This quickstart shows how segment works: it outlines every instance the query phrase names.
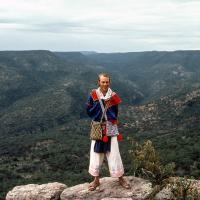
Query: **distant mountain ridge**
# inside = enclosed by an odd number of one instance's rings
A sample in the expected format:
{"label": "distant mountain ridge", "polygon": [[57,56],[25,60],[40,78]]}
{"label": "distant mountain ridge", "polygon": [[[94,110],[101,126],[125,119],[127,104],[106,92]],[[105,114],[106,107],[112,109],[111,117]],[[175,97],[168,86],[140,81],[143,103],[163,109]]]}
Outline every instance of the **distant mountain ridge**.
{"label": "distant mountain ridge", "polygon": [[[52,123],[59,124],[65,123],[67,118],[80,117],[86,117],[84,110],[84,103],[90,90],[95,87],[96,77],[99,72],[106,71],[112,75],[112,87],[116,89],[123,98],[124,104],[136,104],[159,98],[161,96],[169,95],[175,91],[178,93],[184,90],[192,90],[200,86],[200,51],[190,51],[160,52],[152,51],[152,52],[106,53],[94,53],[84,54],[80,52],[55,52],[38,50],[33,51],[0,51],[0,91],[1,95],[0,102],[0,127],[2,132],[18,132],[23,131],[23,123],[25,131],[30,130],[32,133],[41,129],[35,127],[39,127],[43,130],[53,126]],[[48,108],[48,104],[50,106],[54,104],[61,99],[64,112],[58,111],[53,107],[54,111]],[[30,121],[22,122],[28,113]],[[42,114],[45,109],[47,106],[48,114]],[[74,111],[74,105],[78,106],[78,112]],[[49,103],[41,107],[42,103],[45,101]],[[46,124],[46,116],[51,123]],[[26,106],[31,107],[32,111],[26,109]],[[34,118],[35,110],[39,111]],[[51,98],[55,93],[55,99]],[[22,124],[18,128],[18,124]],[[40,117],[40,122],[37,122]]]}

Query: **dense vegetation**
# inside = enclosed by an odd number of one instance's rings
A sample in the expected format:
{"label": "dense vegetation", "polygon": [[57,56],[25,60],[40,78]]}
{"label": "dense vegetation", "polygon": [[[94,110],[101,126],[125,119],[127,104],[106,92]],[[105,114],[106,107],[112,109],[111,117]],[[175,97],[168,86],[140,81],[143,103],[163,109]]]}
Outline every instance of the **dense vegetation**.
{"label": "dense vegetation", "polygon": [[[120,129],[124,136],[124,140],[119,144],[127,176],[132,175],[131,156],[128,152],[132,145],[126,140],[126,136],[133,136],[139,141],[150,139],[160,154],[163,164],[176,162],[175,174],[181,176],[188,175],[199,179],[200,175],[200,89],[200,51],[151,52],[113,54],[101,54],[95,53],[87,54],[76,52],[65,53],[61,52],[37,51],[24,51],[22,52],[0,52],[0,195],[0,199],[4,199],[5,193],[15,185],[34,183],[43,183],[53,181],[57,181],[72,185],[92,180],[87,171],[88,167],[90,142],[89,137],[89,120],[85,111],[85,105],[89,91],[96,86],[96,75],[102,71],[110,72],[112,86],[122,97],[123,102],[120,106]],[[102,176],[109,176],[107,166],[105,162],[102,171]]]}

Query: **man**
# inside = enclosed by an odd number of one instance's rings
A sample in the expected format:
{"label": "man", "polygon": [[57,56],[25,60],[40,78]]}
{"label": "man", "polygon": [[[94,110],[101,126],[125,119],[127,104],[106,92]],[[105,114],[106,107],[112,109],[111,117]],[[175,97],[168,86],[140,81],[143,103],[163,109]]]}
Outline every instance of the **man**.
{"label": "man", "polygon": [[[99,172],[105,155],[106,155],[108,162],[109,169],[111,177],[115,177],[119,178],[119,182],[125,189],[130,189],[130,184],[123,178],[124,170],[118,146],[118,142],[121,138],[121,134],[116,135],[118,136],[107,137],[107,139],[101,140],[91,140],[90,159],[89,172],[94,178],[93,182],[90,183],[88,189],[91,191],[95,190],[100,184],[99,179]],[[92,90],[88,99],[87,106],[87,113],[93,121],[100,121],[103,112],[100,103],[99,99],[101,99],[104,107],[107,106],[106,115],[108,121],[112,122],[113,126],[118,123],[117,119],[118,111],[118,105],[121,101],[120,97],[114,92],[110,89],[110,79],[109,75],[105,73],[98,74],[98,85],[99,85],[98,89]],[[105,121],[105,116],[104,119]]]}

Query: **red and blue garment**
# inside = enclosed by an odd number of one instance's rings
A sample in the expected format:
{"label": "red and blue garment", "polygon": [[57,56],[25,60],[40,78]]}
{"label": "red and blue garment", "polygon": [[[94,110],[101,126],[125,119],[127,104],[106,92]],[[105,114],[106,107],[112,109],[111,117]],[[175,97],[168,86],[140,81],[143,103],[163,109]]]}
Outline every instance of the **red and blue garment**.
{"label": "red and blue garment", "polygon": [[[97,96],[96,89],[93,89],[90,94],[88,98],[88,100],[86,106],[87,113],[92,120],[95,121],[99,121],[101,120],[102,112],[101,106]],[[118,124],[117,115],[118,117],[118,104],[121,103],[121,100],[117,93],[113,92],[112,93],[111,97],[109,101],[109,105],[107,108],[106,114],[107,116],[107,120],[113,123],[114,124]],[[102,140],[96,140],[94,148],[94,151],[98,153],[103,153],[107,151],[110,151],[111,138],[109,136],[107,142],[103,142]],[[105,105],[105,100],[103,99],[101,99],[103,103],[104,107]]]}

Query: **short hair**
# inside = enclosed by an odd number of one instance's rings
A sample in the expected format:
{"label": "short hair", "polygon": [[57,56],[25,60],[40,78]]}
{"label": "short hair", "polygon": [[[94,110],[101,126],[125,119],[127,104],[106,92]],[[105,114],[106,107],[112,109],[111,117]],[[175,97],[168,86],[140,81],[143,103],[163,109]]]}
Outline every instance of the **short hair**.
{"label": "short hair", "polygon": [[103,76],[109,78],[109,83],[111,80],[110,76],[106,73],[101,73],[99,74],[98,75],[98,81],[100,81],[100,77]]}

